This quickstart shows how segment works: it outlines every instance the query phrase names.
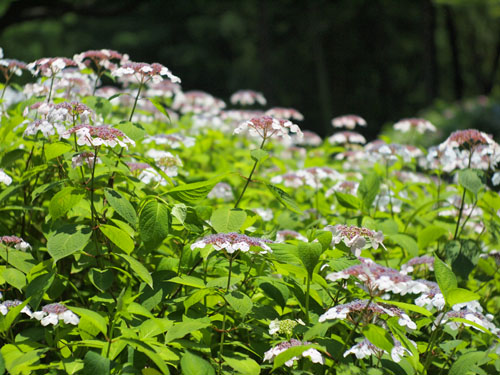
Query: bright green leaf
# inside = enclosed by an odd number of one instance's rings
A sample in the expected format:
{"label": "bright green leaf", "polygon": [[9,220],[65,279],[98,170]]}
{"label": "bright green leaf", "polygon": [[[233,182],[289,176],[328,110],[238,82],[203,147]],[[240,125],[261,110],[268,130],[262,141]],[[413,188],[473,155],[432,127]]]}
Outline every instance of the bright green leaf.
{"label": "bright green leaf", "polygon": [[84,196],[82,192],[72,187],[66,187],[53,196],[49,204],[49,212],[53,220],[54,220],[62,216],[76,205]]}
{"label": "bright green leaf", "polygon": [[181,359],[180,363],[183,375],[215,375],[215,369],[211,366],[209,362],[198,356],[193,354],[188,351],[187,350]]}
{"label": "bright green leaf", "polygon": [[118,192],[110,189],[105,189],[104,194],[106,199],[112,208],[124,219],[130,224],[135,227],[137,223],[137,217],[136,212],[134,208],[130,202]]}
{"label": "bright green leaf", "polygon": [[150,201],[145,205],[140,214],[139,221],[139,227],[141,238],[150,251],[158,247],[168,235],[170,227],[170,215],[168,207],[166,205],[155,200],[156,201]]}
{"label": "bright green leaf", "polygon": [[219,233],[223,233],[238,232],[241,227],[244,223],[246,219],[247,215],[245,211],[238,209],[231,209],[224,207],[214,211],[211,216],[210,222],[213,228]]}
{"label": "bright green leaf", "polygon": [[82,225],[72,224],[68,224],[57,229],[55,233],[48,238],[47,247],[49,253],[56,263],[60,259],[61,259],[83,249],[87,244],[91,235],[91,228]]}
{"label": "bright green leaf", "polygon": [[114,226],[103,224],[98,227],[104,235],[113,243],[119,248],[129,254],[134,250],[134,242],[127,233],[120,229]]}

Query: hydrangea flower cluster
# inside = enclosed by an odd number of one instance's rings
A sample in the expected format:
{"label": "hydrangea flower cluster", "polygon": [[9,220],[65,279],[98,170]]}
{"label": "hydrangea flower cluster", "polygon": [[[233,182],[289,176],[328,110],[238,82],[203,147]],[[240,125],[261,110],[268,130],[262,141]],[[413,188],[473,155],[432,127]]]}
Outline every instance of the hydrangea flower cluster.
{"label": "hydrangea flower cluster", "polygon": [[322,181],[327,180],[335,181],[341,178],[340,174],[334,170],[328,167],[311,167],[294,172],[290,172],[283,175],[274,176],[270,181],[274,184],[278,184],[283,183],[287,187],[291,187],[298,188],[306,185],[318,190],[323,187]]}
{"label": "hydrangea flower cluster", "polygon": [[120,130],[104,125],[94,126],[81,124],[83,125],[78,125],[61,134],[61,138],[68,139],[72,134],[76,134],[77,138],[77,144],[80,146],[87,145],[96,148],[102,145],[114,148],[117,145],[128,149],[128,144],[135,146],[135,142],[128,137]]}
{"label": "hydrangea flower cluster", "polygon": [[414,280],[409,276],[405,275],[394,269],[382,266],[367,258],[358,258],[361,263],[347,268],[341,271],[328,274],[325,279],[332,281],[354,277],[363,282],[370,295],[376,295],[382,292],[391,292],[397,294],[404,295],[408,293],[417,294],[429,291],[429,287],[424,283]]}
{"label": "hydrangea flower cluster", "polygon": [[43,76],[48,77],[52,77],[67,67],[75,66],[79,65],[73,60],[65,57],[55,57],[51,58],[45,58],[39,59],[27,65],[27,66],[33,73],[35,75],[41,74]]}
{"label": "hydrangea flower cluster", "polygon": [[357,194],[357,190],[359,186],[359,182],[355,181],[345,180],[344,181],[340,181],[336,183],[336,184],[326,191],[325,196],[328,197],[332,195],[336,192],[347,193],[352,195],[356,195]]}
{"label": "hydrangea flower cluster", "polygon": [[[19,300],[15,299],[17,300],[7,300],[3,301],[0,305],[0,313],[3,315],[7,315],[10,309],[22,304],[23,302]],[[26,305],[26,307],[25,305],[21,311],[21,312],[27,315],[31,318],[33,314],[30,308]]]}
{"label": "hydrangea flower cluster", "polygon": [[333,145],[338,144],[364,144],[366,143],[366,139],[360,134],[356,132],[348,131],[341,131],[343,132],[338,132],[334,134],[328,138],[329,143]]}
{"label": "hydrangea flower cluster", "polygon": [[41,311],[37,311],[33,313],[33,317],[38,320],[40,320],[42,325],[46,326],[50,324],[57,325],[60,320],[63,320],[65,324],[79,325],[79,317],[65,306],[59,303],[52,303],[43,307]]}
{"label": "hydrangea flower cluster", "polygon": [[230,100],[231,104],[235,105],[238,104],[245,106],[248,105],[253,105],[257,103],[264,106],[267,102],[265,98],[262,93],[251,90],[239,90],[231,95]]}
{"label": "hydrangea flower cluster", "polygon": [[125,77],[129,78],[134,77],[137,82],[142,84],[151,81],[154,83],[162,82],[163,76],[167,76],[168,79],[174,83],[179,83],[181,82],[180,78],[172,74],[168,68],[158,63],[151,64],[139,62],[127,62],[118,68],[112,71],[112,75],[119,78],[121,77]]}
{"label": "hydrangea flower cluster", "polygon": [[269,116],[261,116],[263,117],[253,118],[248,121],[242,123],[234,130],[234,134],[238,134],[247,129],[252,136],[258,136],[265,140],[274,136],[282,137],[286,139],[290,138],[289,132],[302,136],[302,133],[299,126],[287,120],[274,118]]}
{"label": "hydrangea flower cluster", "polygon": [[207,236],[197,241],[191,245],[191,249],[193,250],[197,248],[204,248],[208,245],[212,245],[215,250],[225,250],[228,254],[232,254],[238,251],[247,252],[253,247],[257,247],[261,249],[259,253],[264,254],[272,251],[270,247],[266,244],[273,242],[271,240],[258,238],[236,233],[219,233]]}
{"label": "hydrangea flower cluster", "polygon": [[27,64],[21,61],[13,59],[0,59],[0,71],[3,75],[5,79],[5,82],[9,82],[13,75],[21,76],[23,70],[27,70],[28,68]]}
{"label": "hydrangea flower cluster", "polygon": [[[87,151],[83,151],[85,152],[80,152],[76,154],[76,155],[72,157],[72,167],[75,168],[79,167],[84,165],[84,163],[88,165],[91,169],[93,166],[95,155],[93,152]],[[98,164],[102,161],[98,158],[97,157],[96,162]]]}
{"label": "hydrangea flower cluster", "polygon": [[431,132],[435,132],[437,130],[435,126],[430,122],[424,119],[420,118],[407,118],[401,120],[394,124],[394,129],[405,133],[413,130],[417,131],[419,133],[423,134],[427,131]]}
{"label": "hydrangea flower cluster", "polygon": [[[311,344],[311,342],[305,341],[301,341],[292,338],[290,341],[286,341],[281,343],[264,353],[264,361],[273,362],[275,357],[292,347],[298,346],[307,345]],[[302,357],[309,357],[313,363],[317,363],[324,364],[324,359],[320,352],[314,348],[310,348],[302,352]],[[285,366],[292,367],[295,361],[299,359],[298,357],[294,357],[285,362]]]}
{"label": "hydrangea flower cluster", "polygon": [[277,232],[276,238],[276,242],[281,243],[285,242],[287,240],[297,240],[301,241],[308,242],[307,238],[301,234],[295,231],[291,230],[281,230]]}
{"label": "hydrangea flower cluster", "polygon": [[158,134],[146,137],[142,142],[144,144],[148,144],[152,142],[158,145],[166,145],[173,149],[182,148],[180,147],[189,148],[195,145],[195,139],[192,137],[184,136],[180,134],[172,133],[170,134]]}
{"label": "hydrangea flower cluster", "polygon": [[9,247],[13,247],[18,250],[25,251],[29,248],[31,248],[31,245],[23,240],[22,238],[12,235],[11,236],[5,235],[7,236],[1,236],[0,239],[0,243],[4,244],[4,245]]}
{"label": "hydrangea flower cluster", "polygon": [[[377,358],[381,358],[383,354],[389,354],[384,350],[379,348],[372,344],[369,340],[366,338],[356,344],[344,353],[343,356],[346,357],[350,354],[354,354],[357,359],[362,359],[369,356],[373,355],[377,357]],[[390,355],[394,362],[399,363],[406,353],[411,356],[413,354],[408,349],[402,346],[401,342],[393,337],[394,346],[391,350]],[[416,347],[416,343],[409,341]]]}
{"label": "hydrangea flower cluster", "polygon": [[472,324],[460,321],[453,321],[452,318],[458,318],[467,320],[473,322],[489,331],[494,335],[500,336],[500,329],[492,322],[494,318],[492,314],[483,315],[482,312],[472,310],[466,307],[462,309],[454,310],[446,312],[443,317],[443,313],[440,313],[437,317],[433,325],[434,329],[438,323],[442,324],[446,324],[450,326],[453,330],[457,330],[461,325],[467,326],[475,329],[481,332],[481,329]]}
{"label": "hydrangea flower cluster", "polygon": [[404,311],[394,306],[377,303],[366,300],[356,300],[349,303],[335,306],[331,308],[325,313],[320,316],[319,322],[335,319],[347,320],[354,323],[355,320],[354,316],[360,313],[364,314],[362,318],[363,318],[365,322],[370,322],[375,319],[381,319],[382,314],[391,317],[398,317],[398,324],[403,327],[407,327],[410,329],[416,329],[417,327],[415,323],[411,319]]}
{"label": "hydrangea flower cluster", "polygon": [[375,231],[362,227],[352,226],[354,225],[348,226],[343,224],[339,224],[335,226],[328,226],[324,229],[331,231],[333,235],[332,241],[332,245],[336,245],[342,242],[348,247],[356,257],[359,257],[362,249],[366,246],[369,241],[373,249],[378,249],[379,245],[386,249],[383,244],[384,236],[381,231]]}
{"label": "hydrangea flower cluster", "polygon": [[116,63],[125,64],[129,59],[128,55],[123,55],[117,51],[106,49],[102,49],[100,50],[90,50],[74,55],[73,59],[78,65],[82,69],[86,67],[92,67],[93,64],[99,71],[103,68],[111,71],[117,69]]}
{"label": "hydrangea flower cluster", "polygon": [[270,109],[265,112],[265,115],[268,116],[279,119],[296,120],[301,121],[305,118],[304,117],[300,112],[293,108],[274,107]]}
{"label": "hydrangea flower cluster", "polygon": [[317,134],[313,132],[308,130],[304,130],[303,132],[303,136],[301,137],[296,134],[291,135],[293,144],[301,146],[311,146],[313,147],[321,145],[323,141],[321,137]]}
{"label": "hydrangea flower cluster", "polygon": [[406,263],[401,266],[401,270],[400,272],[405,275],[406,275],[413,272],[415,268],[419,266],[423,266],[424,267],[430,271],[434,271],[434,257],[428,256],[419,256],[421,257],[416,257],[411,259]]}
{"label": "hydrangea flower cluster", "polygon": [[292,335],[294,327],[300,324],[301,325],[305,325],[305,323],[300,319],[297,320],[287,319],[282,320],[276,319],[272,321],[271,321],[269,325],[269,333],[270,335],[279,334],[283,334],[288,336]]}
{"label": "hydrangea flower cluster", "polygon": [[425,291],[414,301],[417,306],[425,307],[427,310],[431,310],[435,307],[438,310],[442,310],[445,305],[445,300],[443,295],[437,283],[431,281],[425,280],[416,280],[421,284],[427,286],[427,291]]}
{"label": "hydrangea flower cluster", "polygon": [[355,128],[356,126],[357,125],[362,126],[366,126],[367,124],[365,120],[361,117],[356,115],[345,115],[333,118],[331,122],[333,127],[338,128],[346,128],[351,130]]}
{"label": "hydrangea flower cluster", "polygon": [[220,113],[221,111],[226,105],[223,101],[205,92],[197,90],[192,90],[194,91],[178,92],[175,96],[172,105],[173,109],[183,114],[191,113],[194,114],[202,114],[206,116],[214,116]]}

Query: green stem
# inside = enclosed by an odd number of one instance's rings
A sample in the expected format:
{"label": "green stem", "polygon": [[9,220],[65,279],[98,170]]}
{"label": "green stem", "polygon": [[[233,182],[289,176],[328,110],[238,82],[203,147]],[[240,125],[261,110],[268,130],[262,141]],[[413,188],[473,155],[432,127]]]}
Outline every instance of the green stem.
{"label": "green stem", "polygon": [[441,322],[446,314],[446,312],[443,312],[443,313],[436,325],[436,327],[432,333],[429,341],[429,345],[427,347],[423,357],[425,358],[424,364],[424,368],[422,372],[422,374],[426,374],[428,368],[432,359],[432,355],[431,355],[434,344],[437,334],[437,333],[440,329],[440,326]]}
{"label": "green stem", "polygon": [[[240,202],[250,182],[254,172],[255,172],[258,162],[258,160],[255,160],[255,162],[249,176],[239,197],[234,207],[235,209],[238,208]],[[264,137],[260,146],[260,149],[263,149],[266,138]]]}
{"label": "green stem", "polygon": [[[224,300],[224,311],[223,316],[222,329],[219,347],[219,374],[222,374],[222,364],[223,348],[225,336],[225,331],[227,315],[227,302],[228,301]],[[226,289],[225,294],[227,294],[229,290],[230,286],[231,277],[232,271],[232,266],[233,260],[237,253],[235,253],[233,258],[230,254],[229,259],[229,270]]]}
{"label": "green stem", "polygon": [[132,118],[135,111],[136,107],[140,94],[143,84],[143,83],[141,80],[137,94],[135,98],[131,113],[130,112],[129,120],[127,121],[132,121]]}
{"label": "green stem", "polygon": [[[465,203],[466,189],[464,186],[463,191],[462,198],[458,217],[456,226],[455,231],[454,238],[452,239],[456,240],[458,236],[459,232],[460,222],[463,210]],[[473,154],[473,150],[471,150],[469,154],[468,167],[466,168],[470,168],[471,164],[472,154]]]}
{"label": "green stem", "polygon": [[308,272],[306,280],[306,296],[305,302],[306,314],[305,319],[306,317],[306,321],[307,325],[310,321],[309,314],[309,304],[310,290],[310,286],[311,278]]}
{"label": "green stem", "polygon": [[47,103],[49,103],[51,99],[52,95],[53,86],[55,78],[55,74],[53,74],[51,79],[51,83],[49,91],[49,94],[47,98]]}

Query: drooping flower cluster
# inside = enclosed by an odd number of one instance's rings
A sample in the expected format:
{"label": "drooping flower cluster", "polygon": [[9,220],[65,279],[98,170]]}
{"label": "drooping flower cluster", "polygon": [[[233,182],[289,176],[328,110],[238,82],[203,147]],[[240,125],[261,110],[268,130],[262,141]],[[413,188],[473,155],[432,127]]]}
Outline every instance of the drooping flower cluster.
{"label": "drooping flower cluster", "polygon": [[357,125],[362,126],[366,126],[367,124],[365,120],[361,117],[356,115],[345,115],[333,118],[331,122],[333,127],[338,128],[346,128],[351,130],[355,128],[356,126]]}
{"label": "drooping flower cluster", "polygon": [[319,322],[335,319],[347,320],[354,323],[358,314],[363,314],[362,319],[366,322],[370,322],[381,319],[383,321],[387,320],[381,317],[386,314],[389,317],[398,317],[398,324],[403,327],[407,327],[410,329],[415,329],[418,327],[405,312],[397,307],[385,304],[376,303],[368,300],[356,300],[349,303],[335,306],[331,308],[325,313],[320,316]]}
{"label": "drooping flower cluster", "polygon": [[267,102],[265,98],[262,93],[251,90],[239,90],[231,95],[230,100],[231,104],[235,105],[238,104],[245,106],[248,105],[253,105],[257,103],[261,105],[266,105]]}
{"label": "drooping flower cluster", "polygon": [[59,303],[52,303],[43,307],[41,311],[37,311],[33,313],[33,317],[38,320],[40,320],[42,325],[46,326],[50,324],[54,325],[58,324],[60,320],[63,320],[65,324],[79,325],[79,317],[65,306]]}
{"label": "drooping flower cluster", "polygon": [[336,245],[342,242],[349,248],[355,256],[359,257],[363,248],[367,245],[368,241],[370,242],[372,248],[378,249],[379,245],[386,249],[383,244],[384,236],[381,231],[375,231],[362,227],[352,226],[354,225],[349,226],[342,224],[337,224],[339,225],[325,227],[325,229],[331,231],[333,235],[332,241],[332,245]]}
{"label": "drooping flower cluster", "polygon": [[247,129],[252,136],[260,136],[264,141],[274,136],[282,137],[286,139],[290,138],[289,132],[295,133],[301,137],[302,133],[299,126],[287,120],[274,118],[269,116],[261,116],[263,117],[253,118],[248,121],[242,123],[234,130],[234,134],[238,134]]}
{"label": "drooping flower cluster", "polygon": [[[292,338],[290,341],[286,341],[279,344],[264,353],[264,361],[273,362],[275,357],[292,347],[307,345],[311,344],[311,342],[305,341],[301,341]],[[313,363],[317,363],[324,364],[324,359],[320,352],[314,348],[310,348],[301,353],[302,357],[309,357]],[[294,362],[298,360],[298,357],[293,357],[284,364],[289,367],[293,366]]]}
{"label": "drooping flower cluster", "polygon": [[257,252],[264,254],[272,251],[270,247],[266,244],[273,242],[271,240],[258,238],[236,233],[219,233],[217,234],[209,235],[197,241],[191,245],[191,249],[193,250],[197,248],[204,248],[208,245],[212,245],[215,250],[225,250],[228,254],[232,254],[238,251],[247,252],[253,247],[262,249]]}
{"label": "drooping flower cluster", "polygon": [[335,281],[342,279],[348,279],[351,277],[355,277],[363,283],[362,287],[366,288],[370,295],[378,295],[384,292],[391,292],[397,294],[404,295],[408,293],[417,294],[428,292],[429,288],[426,284],[419,281],[414,280],[409,276],[405,275],[394,269],[382,266],[367,258],[359,258],[360,264],[355,265],[338,272],[331,273],[326,276],[326,280]]}
{"label": "drooping flower cluster", "polygon": [[18,250],[25,251],[29,248],[31,248],[31,245],[23,240],[22,238],[12,235],[11,236],[7,235],[5,236],[1,236],[0,239],[0,243],[4,244],[4,245],[9,247],[13,247]]}
{"label": "drooping flower cluster", "polygon": [[427,131],[432,132],[436,132],[436,127],[430,122],[424,119],[420,118],[407,118],[401,120],[394,124],[394,129],[398,130],[402,132],[408,132],[414,130],[422,134],[423,134]]}
{"label": "drooping flower cluster", "polygon": [[61,138],[68,139],[72,134],[76,134],[77,140],[77,144],[80,146],[87,145],[96,148],[102,145],[114,148],[117,145],[128,149],[128,144],[135,146],[135,142],[123,133],[121,130],[104,125],[94,126],[81,124],[83,125],[78,125],[61,134]]}

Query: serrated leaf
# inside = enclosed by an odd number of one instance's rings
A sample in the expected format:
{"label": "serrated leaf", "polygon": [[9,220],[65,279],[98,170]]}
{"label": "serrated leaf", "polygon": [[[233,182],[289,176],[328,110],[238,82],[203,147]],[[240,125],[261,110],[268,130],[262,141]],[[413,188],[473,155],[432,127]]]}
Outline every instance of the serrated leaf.
{"label": "serrated leaf", "polygon": [[188,184],[180,185],[169,190],[167,193],[169,195],[176,200],[183,203],[188,204],[193,204],[200,201],[205,198],[215,185],[221,180],[227,176],[227,173],[216,178],[204,181],[193,183]]}
{"label": "serrated leaf", "polygon": [[92,351],[88,351],[84,358],[84,362],[83,375],[93,375],[100,374],[105,375],[110,374],[111,362],[109,359],[105,358],[98,354]]}
{"label": "serrated leaf", "polygon": [[252,310],[253,304],[250,298],[246,295],[238,291],[234,291],[224,297],[231,307],[243,317],[244,317]]}
{"label": "serrated leaf", "polygon": [[444,296],[447,303],[448,303],[448,292],[453,289],[457,288],[457,281],[455,276],[453,272],[449,266],[442,261],[435,255],[434,267],[434,271],[436,280]]}
{"label": "serrated leaf", "polygon": [[187,216],[187,208],[184,204],[180,203],[182,204],[176,204],[172,209],[171,214],[182,224],[184,224],[185,221]]}
{"label": "serrated leaf", "polygon": [[131,203],[117,191],[109,189],[105,189],[104,194],[107,201],[114,210],[124,219],[130,224],[135,227],[137,223],[137,215],[135,210]]}
{"label": "serrated leaf", "polygon": [[287,193],[283,190],[278,187],[268,183],[266,183],[266,186],[275,197],[281,203],[288,209],[293,212],[300,214],[302,214],[302,212],[300,208],[293,198]]}
{"label": "serrated leaf", "polygon": [[134,258],[128,255],[122,254],[115,254],[126,260],[129,265],[134,272],[137,277],[138,277],[152,288],[153,288],[153,281],[152,277],[150,273],[144,265]]}
{"label": "serrated leaf", "polygon": [[70,144],[62,142],[54,142],[56,143],[47,144],[45,147],[45,151],[44,149],[46,159],[49,160],[53,159],[64,154],[64,153],[68,152],[72,150],[72,146]]}
{"label": "serrated leaf", "polygon": [[103,224],[99,226],[100,231],[113,243],[119,248],[129,254],[134,250],[134,242],[126,232],[116,227],[109,225]]}
{"label": "serrated leaf", "polygon": [[238,232],[241,227],[244,223],[247,217],[247,215],[245,211],[238,209],[230,209],[226,207],[222,207],[214,211],[211,216],[210,221],[213,228],[219,233],[223,233]]}
{"label": "serrated leaf", "polygon": [[267,159],[268,157],[268,152],[264,151],[266,150],[258,149],[253,149],[255,150],[251,150],[251,157],[254,161],[261,162]]}
{"label": "serrated leaf", "polygon": [[140,214],[139,221],[139,228],[141,237],[146,246],[152,250],[158,247],[168,235],[170,227],[170,215],[168,207],[166,205],[155,200],[156,201],[150,201],[145,205]]}
{"label": "serrated leaf", "polygon": [[447,294],[447,302],[448,302],[450,306],[452,306],[456,304],[469,302],[475,300],[479,300],[480,296],[477,294],[473,292],[466,289],[458,288],[454,288],[456,289],[450,289]]}
{"label": "serrated leaf", "polygon": [[380,189],[380,179],[376,173],[372,171],[372,173],[365,175],[359,185],[357,192],[358,198],[362,201],[364,209],[368,210],[371,206]]}
{"label": "serrated leaf", "polygon": [[87,244],[91,236],[91,228],[86,226],[73,224],[68,224],[57,229],[54,234],[49,237],[47,244],[47,250],[55,262],[63,258],[83,249]]}
{"label": "serrated leaf", "polygon": [[156,336],[164,333],[173,326],[173,322],[165,318],[161,319],[153,318],[145,321],[140,325],[139,330],[139,338],[142,340]]}
{"label": "serrated leaf", "polygon": [[187,375],[215,375],[215,371],[209,362],[198,356],[191,353],[187,350],[181,359],[180,363],[182,371],[182,374]]}
{"label": "serrated leaf", "polygon": [[60,217],[64,215],[77,204],[84,196],[83,192],[79,190],[72,187],[66,187],[53,196],[49,204],[49,212],[53,220],[55,220]]}
{"label": "serrated leaf", "polygon": [[238,358],[225,356],[222,356],[226,363],[235,370],[237,374],[246,375],[260,375],[260,365],[252,359],[247,357],[239,356]]}
{"label": "serrated leaf", "polygon": [[203,319],[191,320],[175,324],[167,333],[165,339],[165,343],[168,343],[176,339],[181,338],[192,332],[205,328],[211,325],[210,319],[204,318]]}
{"label": "serrated leaf", "polygon": [[88,106],[92,109],[97,113],[101,115],[102,115],[103,119],[105,119],[109,114],[112,110],[112,104],[106,98],[95,96],[87,96],[82,99],[82,102]]}
{"label": "serrated leaf", "polygon": [[463,187],[471,192],[476,196],[479,191],[483,186],[483,184],[478,176],[476,172],[470,169],[463,169],[458,171],[458,183]]}
{"label": "serrated leaf", "polygon": [[350,194],[348,194],[340,192],[335,192],[335,195],[337,200],[340,205],[348,209],[353,209],[358,210],[361,205],[361,201],[356,197]]}

